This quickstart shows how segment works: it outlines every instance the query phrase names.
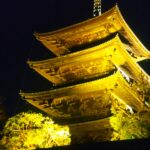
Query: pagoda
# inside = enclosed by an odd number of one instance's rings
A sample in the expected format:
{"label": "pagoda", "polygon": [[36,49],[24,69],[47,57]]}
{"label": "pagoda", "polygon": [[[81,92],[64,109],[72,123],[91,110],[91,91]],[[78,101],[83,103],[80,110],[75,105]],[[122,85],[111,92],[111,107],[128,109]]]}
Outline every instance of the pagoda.
{"label": "pagoda", "polygon": [[[45,47],[56,55],[56,57],[44,60],[36,61],[29,60],[27,62],[30,68],[34,70],[49,82],[53,83],[53,87],[49,87],[49,90],[38,92],[32,92],[30,93],[21,91],[20,94],[23,99],[37,108],[47,113],[51,117],[59,123],[67,125],[70,127],[70,131],[74,140],[79,143],[83,143],[87,139],[95,141],[103,141],[111,139],[112,128],[110,124],[110,120],[113,115],[111,108],[117,103],[124,106],[131,114],[142,110],[146,107],[146,103],[138,90],[140,88],[134,83],[139,83],[145,80],[150,84],[150,76],[139,66],[138,62],[142,60],[150,59],[150,53],[139,40],[130,28],[124,19],[117,5],[108,11],[95,17],[79,23],[55,31],[44,33],[36,33],[34,34],[37,40],[42,43]],[[95,1],[95,5],[99,2]]]}

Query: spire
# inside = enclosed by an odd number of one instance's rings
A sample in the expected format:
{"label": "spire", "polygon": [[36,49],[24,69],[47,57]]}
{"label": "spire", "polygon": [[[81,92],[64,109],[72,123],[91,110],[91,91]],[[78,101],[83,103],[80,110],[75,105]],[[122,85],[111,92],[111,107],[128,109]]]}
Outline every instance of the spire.
{"label": "spire", "polygon": [[94,0],[93,11],[93,16],[95,17],[96,16],[100,16],[101,14],[101,0]]}

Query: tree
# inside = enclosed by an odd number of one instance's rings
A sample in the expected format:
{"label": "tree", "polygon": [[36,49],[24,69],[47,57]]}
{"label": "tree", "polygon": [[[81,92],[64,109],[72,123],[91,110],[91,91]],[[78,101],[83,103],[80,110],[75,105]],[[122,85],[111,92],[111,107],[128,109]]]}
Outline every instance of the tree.
{"label": "tree", "polygon": [[111,110],[113,114],[113,115],[110,119],[110,123],[114,131],[112,135],[112,141],[120,140],[137,139],[150,138],[150,110],[148,109],[142,110],[138,112],[134,113],[132,113],[128,110],[127,109],[126,104],[118,101],[117,99],[112,106]]}
{"label": "tree", "polygon": [[17,114],[17,115],[10,118],[9,118],[4,127],[3,132],[3,137],[0,142],[1,147],[10,150],[8,149],[15,150],[21,150],[28,149],[43,148],[52,147],[56,146],[69,145],[71,141],[70,137],[69,128],[66,126],[61,126],[57,124],[54,124],[54,123],[52,119],[48,117],[44,117],[43,115],[39,113],[29,112],[23,112],[19,114]]}

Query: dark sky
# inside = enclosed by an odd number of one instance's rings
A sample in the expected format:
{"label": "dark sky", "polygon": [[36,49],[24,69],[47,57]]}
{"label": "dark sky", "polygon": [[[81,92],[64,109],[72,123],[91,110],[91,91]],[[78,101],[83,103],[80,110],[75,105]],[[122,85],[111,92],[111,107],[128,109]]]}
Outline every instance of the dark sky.
{"label": "dark sky", "polygon": [[[52,31],[53,30],[85,20],[92,17],[93,0],[1,0],[0,5],[0,57],[1,55],[0,64],[0,89],[0,95],[7,98],[7,105],[8,105],[15,108],[16,104],[17,94],[22,87],[24,83],[24,79],[26,75],[26,60],[31,57],[31,50],[36,52],[36,48],[34,47],[35,41],[33,34],[35,31],[40,32]],[[115,3],[118,3],[120,9],[125,19],[128,23],[131,28],[134,32],[148,49],[150,49],[150,9],[149,0],[103,0],[102,7],[103,12],[109,9],[115,5]],[[14,108],[10,109],[14,112]]]}

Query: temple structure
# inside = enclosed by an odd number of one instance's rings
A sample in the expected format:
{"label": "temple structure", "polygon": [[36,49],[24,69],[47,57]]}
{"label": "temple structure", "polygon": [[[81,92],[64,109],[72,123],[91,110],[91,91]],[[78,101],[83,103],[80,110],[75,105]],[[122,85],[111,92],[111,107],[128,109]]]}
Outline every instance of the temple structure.
{"label": "temple structure", "polygon": [[27,93],[22,91],[19,95],[28,102],[39,109],[45,112],[59,123],[69,125],[74,141],[82,144],[86,138],[96,141],[102,141],[111,139],[112,128],[110,123],[110,119],[113,115],[111,108],[117,103],[123,105],[131,114],[135,112],[140,111],[146,107],[145,101],[139,91],[139,87],[134,83],[139,83],[145,80],[150,82],[150,76],[139,66],[138,62],[150,58],[150,52],[144,46],[136,36],[125,21],[117,5],[101,15],[74,25],[51,32],[43,33],[35,33],[35,38],[56,55],[56,57],[44,60],[36,61],[31,60],[27,62],[30,68],[34,70],[49,82],[53,83],[53,87],[50,87],[49,90],[38,92]]}

